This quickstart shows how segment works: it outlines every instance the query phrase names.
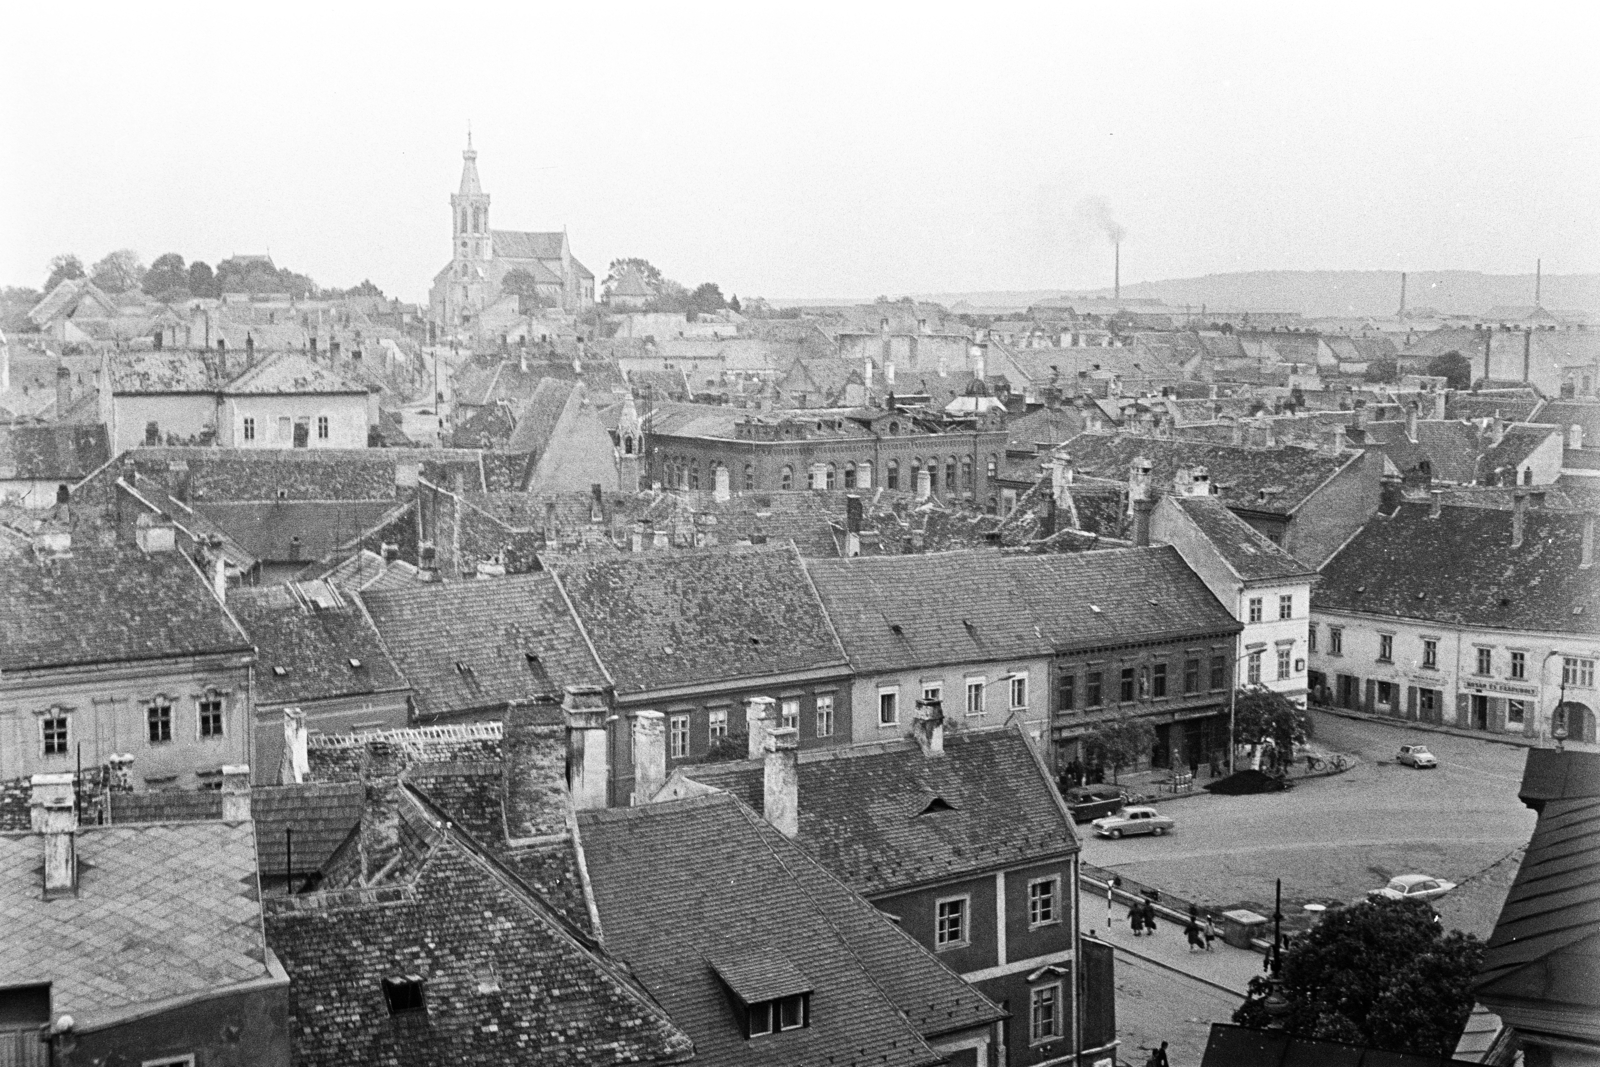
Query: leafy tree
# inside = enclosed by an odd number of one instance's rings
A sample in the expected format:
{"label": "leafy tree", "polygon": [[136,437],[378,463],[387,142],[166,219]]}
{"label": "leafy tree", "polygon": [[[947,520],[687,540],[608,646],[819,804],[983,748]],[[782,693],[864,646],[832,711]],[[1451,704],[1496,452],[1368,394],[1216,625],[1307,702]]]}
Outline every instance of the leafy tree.
{"label": "leafy tree", "polygon": [[692,292],[689,297],[690,306],[695,310],[701,312],[714,312],[724,309],[727,305],[722,293],[718,284],[713,282],[707,282],[699,285]]}
{"label": "leafy tree", "polygon": [[1292,758],[1294,745],[1304,743],[1308,737],[1308,721],[1305,713],[1285,697],[1263,686],[1259,685],[1241,689],[1236,693],[1234,715],[1234,741],[1239,744],[1259,744],[1270,740],[1282,758]]}
{"label": "leafy tree", "polygon": [[1430,376],[1444,377],[1448,388],[1465,391],[1471,387],[1472,362],[1458,352],[1450,352],[1433,358],[1426,364],[1425,373]]}
{"label": "leafy tree", "polygon": [[1399,374],[1397,361],[1393,359],[1379,359],[1368,362],[1362,378],[1369,383],[1393,383],[1398,381]]}
{"label": "leafy tree", "polygon": [[664,279],[661,271],[647,260],[640,257],[625,257],[611,260],[607,275],[603,282],[603,296],[610,296],[616,286],[626,274],[633,273],[639,275],[645,286],[652,294],[657,293]]}
{"label": "leafy tree", "polygon": [[187,275],[187,287],[196,297],[215,297],[218,292],[216,285],[214,273],[210,265],[203,261],[196,260],[189,265]]}
{"label": "leafy tree", "polygon": [[136,252],[130,249],[120,249],[108,254],[94,265],[91,271],[91,279],[96,286],[109,293],[120,293],[138,288],[146,271]]}
{"label": "leafy tree", "polygon": [[682,284],[669,279],[662,279],[655,289],[655,296],[645,305],[649,310],[665,312],[685,312],[693,310],[690,293]]}
{"label": "leafy tree", "polygon": [[1122,718],[1103,723],[1085,737],[1086,755],[1090,764],[1110,765],[1113,771],[1113,782],[1117,781],[1121,766],[1134,766],[1138,759],[1149,753],[1155,739],[1155,731],[1149,722],[1138,718]]}
{"label": "leafy tree", "polygon": [[141,281],[141,286],[146,293],[157,296],[175,289],[187,289],[188,274],[183,257],[176,253],[166,253],[154,260]]}
{"label": "leafy tree", "polygon": [[55,256],[50,262],[50,272],[44,286],[44,292],[47,293],[54,289],[61,281],[82,279],[87,275],[80,259],[74,254],[67,253]]}
{"label": "leafy tree", "polygon": [[[1483,945],[1476,937],[1455,930],[1445,934],[1426,902],[1375,900],[1328,912],[1321,922],[1284,952],[1281,991],[1289,1006],[1284,1018],[1288,1031],[1304,1037],[1347,1042],[1381,1049],[1445,1057],[1449,1056],[1470,1014],[1474,1000],[1470,985],[1482,961]],[[1235,1023],[1261,1029],[1272,1020],[1264,1003],[1272,988],[1268,978],[1251,978],[1248,999],[1233,1015]]]}
{"label": "leafy tree", "polygon": [[369,297],[384,298],[385,295],[381,289],[368,279],[364,279],[359,285],[344,290],[342,295],[349,297]]}
{"label": "leafy tree", "polygon": [[532,273],[522,268],[515,268],[507,273],[503,278],[501,284],[501,290],[506,293],[523,297],[535,296],[539,291],[537,281]]}
{"label": "leafy tree", "polygon": [[742,312],[742,306],[736,293],[729,297],[727,307],[737,313]]}

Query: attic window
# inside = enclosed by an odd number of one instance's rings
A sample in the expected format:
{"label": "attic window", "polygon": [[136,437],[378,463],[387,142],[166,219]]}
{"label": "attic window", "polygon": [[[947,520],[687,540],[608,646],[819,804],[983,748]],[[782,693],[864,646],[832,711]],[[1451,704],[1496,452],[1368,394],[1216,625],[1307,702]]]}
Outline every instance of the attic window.
{"label": "attic window", "polygon": [[272,669],[273,674],[278,677],[282,677],[288,675],[288,668],[283,666],[273,666]]}
{"label": "attic window", "polygon": [[762,642],[757,636],[750,636],[748,639],[750,646],[760,646]]}
{"label": "attic window", "polygon": [[473,673],[473,668],[462,661],[456,661],[454,665],[457,672],[463,675],[467,675]]}
{"label": "attic window", "polygon": [[752,1004],[747,1007],[747,1036],[752,1037],[762,1036],[778,1032],[809,1027],[810,993],[802,993],[767,1001]]}
{"label": "attic window", "polygon": [[1102,609],[1098,605],[1090,604],[1089,607],[1092,612],[1098,614],[1102,613]]}
{"label": "attic window", "polygon": [[541,667],[541,663],[539,653],[528,651],[524,653],[527,664],[532,668],[537,669]]}
{"label": "attic window", "polygon": [[277,490],[277,499],[282,500],[287,500],[287,490],[281,488]]}
{"label": "attic window", "polygon": [[422,977],[417,975],[402,975],[382,979],[381,983],[390,1016],[425,1012],[426,1008]]}
{"label": "attic window", "polygon": [[897,635],[903,635],[903,627],[897,623],[891,623],[890,628],[893,633]]}
{"label": "attic window", "polygon": [[954,806],[941,797],[936,796],[931,798],[919,814],[926,815],[955,810]]}
{"label": "attic window", "polygon": [[1416,595],[1416,599],[1420,601],[1426,599],[1426,592],[1419,591]]}
{"label": "attic window", "polygon": [[362,668],[362,661],[358,658],[352,657],[347,660],[349,666],[352,670],[356,670]]}
{"label": "attic window", "polygon": [[492,965],[486,964],[474,973],[479,994],[490,994],[500,992],[501,988],[496,971]]}
{"label": "attic window", "polygon": [[1500,600],[1500,607],[1508,607],[1511,603],[1511,599],[1507,597],[1502,597]]}

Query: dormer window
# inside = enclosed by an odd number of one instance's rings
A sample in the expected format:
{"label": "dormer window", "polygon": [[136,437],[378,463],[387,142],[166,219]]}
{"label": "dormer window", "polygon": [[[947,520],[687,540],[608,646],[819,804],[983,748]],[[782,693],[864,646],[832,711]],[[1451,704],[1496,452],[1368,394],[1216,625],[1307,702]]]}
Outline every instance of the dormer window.
{"label": "dormer window", "polygon": [[353,670],[359,670],[362,666],[362,661],[358,658],[352,657],[348,659],[348,666]]}
{"label": "dormer window", "polygon": [[423,977],[416,975],[401,975],[384,978],[381,983],[389,1014],[395,1016],[417,1013],[424,1013],[426,1009]]}
{"label": "dormer window", "polygon": [[810,993],[803,993],[752,1005],[747,1008],[747,1036],[752,1038],[789,1030],[804,1028],[809,1025],[809,1014]]}
{"label": "dormer window", "polygon": [[281,666],[272,666],[272,673],[277,677],[284,677],[289,673],[287,667]]}
{"label": "dormer window", "polygon": [[763,956],[746,959],[711,962],[713,970],[731,994],[742,1014],[746,1038],[755,1038],[808,1027],[810,1023],[811,982],[788,961]]}

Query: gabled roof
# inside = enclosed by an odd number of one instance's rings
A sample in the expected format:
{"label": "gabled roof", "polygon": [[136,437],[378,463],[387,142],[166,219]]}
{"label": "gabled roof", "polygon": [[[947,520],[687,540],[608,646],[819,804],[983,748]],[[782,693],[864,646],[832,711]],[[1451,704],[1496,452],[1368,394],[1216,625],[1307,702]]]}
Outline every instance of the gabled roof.
{"label": "gabled roof", "polygon": [[767,677],[800,671],[846,667],[846,659],[793,546],[716,548],[702,552],[621,556],[560,566],[556,572],[588,637],[621,693]]}
{"label": "gabled roof", "polygon": [[557,424],[579,387],[576,382],[544,377],[538,384],[532,395],[517,408],[514,428],[505,447],[507,452],[543,454],[549,446]]}
{"label": "gabled roof", "polygon": [[232,985],[283,979],[267,966],[258,899],[253,824],[217,822],[81,827],[75,835],[79,891],[73,896],[45,901],[42,891],[43,836],[32,833],[0,835],[0,987],[49,983],[52,1015],[71,1014],[80,1030],[90,1030],[141,1012],[163,1000],[223,994]]}
{"label": "gabled roof", "polygon": [[518,259],[548,259],[561,260],[566,235],[561,231],[551,232],[513,231],[496,229],[490,232],[494,254],[497,258]]}
{"label": "gabled roof", "polygon": [[229,607],[257,648],[255,701],[258,706],[297,703],[350,696],[403,691],[409,687],[384,650],[376,632],[359,605],[342,597],[326,582],[236,588],[228,594]]}
{"label": "gabled roof", "polygon": [[267,394],[282,395],[301,395],[358,394],[365,396],[368,390],[365,385],[351,380],[329,367],[298,354],[285,352],[275,354],[258,363],[222,386],[221,391],[226,395]]}
{"label": "gabled roof", "polygon": [[118,354],[111,364],[110,374],[113,392],[120,395],[129,394],[200,393],[215,391],[219,383],[217,368],[210,353],[195,351],[166,350],[162,351],[136,351]]}
{"label": "gabled roof", "polygon": [[419,714],[430,717],[511,704],[558,703],[564,686],[605,685],[608,681],[585,642],[550,574],[536,573],[491,580],[426,584],[398,590],[371,590],[360,594],[385,644],[411,685]]}
{"label": "gabled roof", "polygon": [[408,505],[388,500],[273,500],[259,501],[195,500],[190,503],[194,511],[213,523],[246,552],[260,560],[271,562],[317,561],[383,524],[392,513],[403,512]]}
{"label": "gabled roof", "polygon": [[[906,740],[801,752],[798,778],[799,842],[826,868],[857,892],[869,896],[967,877],[975,873],[1043,861],[1077,852],[1079,845],[1073,825],[1043,765],[1015,721],[1002,729],[953,732],[947,725],[943,756],[929,758],[914,742]],[[759,760],[683,767],[681,776],[729,792],[758,811],[763,804],[763,765]]]}
{"label": "gabled roof", "polygon": [[[710,796],[635,807],[579,812],[579,823],[606,941],[694,1041],[696,1065],[762,1064],[917,1065],[943,1062],[926,1038],[993,1022],[1004,1014],[823,869],[803,850],[729,795]],[[803,985],[812,994],[809,1026],[752,1040],[745,1038],[731,982],[751,997]]]}
{"label": "gabled roof", "polygon": [[1285,550],[1235,515],[1217,498],[1168,495],[1161,506],[1169,502],[1189,519],[1239,578],[1247,581],[1262,580],[1281,580],[1312,577],[1316,572],[1295,559]]}
{"label": "gabled roof", "polygon": [[1580,568],[1583,515],[1528,508],[1521,547],[1511,548],[1513,513],[1504,509],[1442,506],[1440,519],[1429,518],[1429,504],[1402,503],[1392,516],[1378,515],[1324,566],[1312,600],[1315,609],[1435,621],[1458,626],[1584,634],[1600,634],[1600,585],[1593,570]]}
{"label": "gabled roof", "polygon": [[0,671],[84,665],[250,651],[250,642],[220,605],[192,563],[178,551],[146,553],[134,549],[74,546],[71,558],[15,561],[0,568]]}
{"label": "gabled roof", "polygon": [[108,437],[105,424],[79,425],[7,425],[0,422],[0,479],[16,478],[72,482],[82,479],[108,461],[110,457]]}

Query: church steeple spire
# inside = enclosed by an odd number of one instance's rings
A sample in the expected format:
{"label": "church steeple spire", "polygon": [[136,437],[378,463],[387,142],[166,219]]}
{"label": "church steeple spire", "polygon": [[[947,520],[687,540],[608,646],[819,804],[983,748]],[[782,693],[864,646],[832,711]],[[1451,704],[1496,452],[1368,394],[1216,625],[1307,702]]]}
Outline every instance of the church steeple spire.
{"label": "church steeple spire", "polygon": [[467,146],[463,153],[464,164],[458,196],[478,196],[483,195],[476,166],[477,153],[472,144],[472,136],[469,124],[467,135]]}
{"label": "church steeple spire", "polygon": [[480,261],[490,259],[492,255],[489,216],[490,198],[482,189],[476,165],[477,153],[472,144],[471,130],[469,125],[459,192],[451,197],[454,258],[458,261]]}

